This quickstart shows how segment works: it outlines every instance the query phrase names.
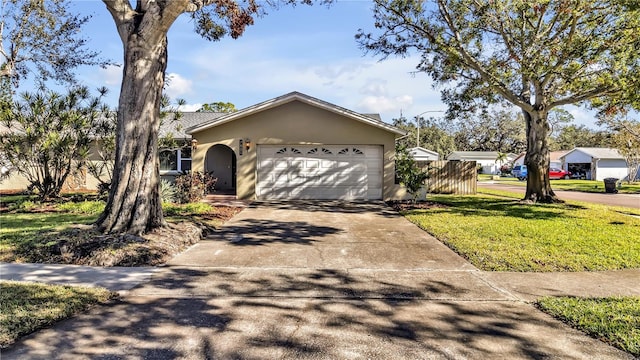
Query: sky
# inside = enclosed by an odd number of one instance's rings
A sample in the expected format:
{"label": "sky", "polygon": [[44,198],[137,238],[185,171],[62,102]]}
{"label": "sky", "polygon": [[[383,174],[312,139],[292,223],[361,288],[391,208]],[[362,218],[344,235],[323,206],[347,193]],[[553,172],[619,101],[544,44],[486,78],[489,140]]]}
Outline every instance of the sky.
{"label": "sky", "polygon": [[[168,43],[169,58],[167,71],[170,82],[166,92],[173,99],[182,98],[188,103],[182,111],[196,111],[204,102],[231,102],[239,109],[294,91],[300,92],[361,113],[379,113],[384,121],[390,122],[401,115],[410,118],[423,113],[425,117],[442,115],[446,107],[441,101],[439,90],[433,88],[429,75],[413,72],[420,59],[417,53],[405,58],[394,57],[383,60],[360,49],[354,38],[358,29],[373,30],[372,2],[363,0],[339,1],[330,7],[299,5],[295,7],[284,6],[276,10],[268,10],[269,14],[256,20],[239,39],[226,38],[218,42],[208,42],[193,32],[193,25],[188,15],[181,16],[170,29]],[[100,0],[76,0],[73,4],[75,11],[93,17],[83,29],[84,36],[89,39],[88,46],[114,62],[122,64],[122,45],[111,17]],[[112,66],[105,69],[89,67],[78,68],[78,78],[91,88],[108,87],[110,92],[106,100],[109,105],[117,106],[122,73],[122,67]],[[572,107],[566,109],[574,115],[577,123],[593,126],[593,115],[583,109]]]}

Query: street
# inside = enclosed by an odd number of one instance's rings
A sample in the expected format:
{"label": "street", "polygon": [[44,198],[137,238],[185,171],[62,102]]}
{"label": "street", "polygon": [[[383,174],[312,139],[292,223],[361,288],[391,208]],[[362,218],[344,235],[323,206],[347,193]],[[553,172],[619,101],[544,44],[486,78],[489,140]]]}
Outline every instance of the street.
{"label": "street", "polygon": [[[563,200],[570,200],[587,202],[606,205],[626,207],[640,209],[640,194],[622,194],[592,193],[572,191],[558,190],[553,190],[559,198]],[[524,194],[525,190],[524,186],[513,185],[509,184],[489,182],[478,182],[478,187],[483,188],[508,191],[516,192]]]}

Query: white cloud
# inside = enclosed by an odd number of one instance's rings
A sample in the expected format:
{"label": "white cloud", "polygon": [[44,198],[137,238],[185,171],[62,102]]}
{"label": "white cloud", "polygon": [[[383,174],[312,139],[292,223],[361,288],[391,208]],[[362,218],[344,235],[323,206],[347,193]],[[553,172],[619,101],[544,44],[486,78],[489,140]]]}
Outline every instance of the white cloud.
{"label": "white cloud", "polygon": [[401,95],[393,98],[385,96],[367,96],[363,98],[359,105],[360,107],[360,111],[366,112],[381,113],[395,112],[399,113],[402,109],[407,107],[413,103],[413,98],[409,95]]}
{"label": "white cloud", "polygon": [[190,80],[185,78],[179,74],[175,73],[169,73],[167,76],[167,81],[168,85],[166,89],[166,93],[170,98],[174,99],[183,95],[188,94],[192,91],[193,82]]}
{"label": "white cloud", "polygon": [[178,106],[178,110],[180,111],[187,112],[194,112],[200,109],[203,105],[202,103],[196,103],[192,104],[187,104]]}
{"label": "white cloud", "polygon": [[191,92],[183,97],[190,102],[206,103],[214,101],[229,101],[241,108],[293,91],[298,91],[358,112],[378,112],[386,122],[398,117],[401,112],[409,117],[428,110],[441,110],[447,107],[441,103],[439,91],[432,89],[430,78],[424,74],[412,74],[420,60],[418,56],[403,58],[390,58],[384,61],[352,54],[333,59],[294,56],[287,47],[267,46],[259,41],[225,42],[225,50],[221,51],[214,45],[199,47],[180,54],[170,65],[169,71],[182,74],[185,78],[194,79]]}
{"label": "white cloud", "polygon": [[367,79],[365,85],[360,89],[360,93],[363,94],[373,96],[385,96],[387,93],[387,81],[383,79],[377,79]]}
{"label": "white cloud", "polygon": [[100,68],[99,71],[101,77],[105,84],[109,86],[120,85],[122,78],[122,67],[114,65],[110,65],[105,68]]}
{"label": "white cloud", "polygon": [[584,125],[592,129],[597,127],[595,124],[596,121],[595,116],[595,111],[586,109],[582,107],[579,107],[574,105],[570,105],[565,108],[574,118],[574,123],[578,125]]}

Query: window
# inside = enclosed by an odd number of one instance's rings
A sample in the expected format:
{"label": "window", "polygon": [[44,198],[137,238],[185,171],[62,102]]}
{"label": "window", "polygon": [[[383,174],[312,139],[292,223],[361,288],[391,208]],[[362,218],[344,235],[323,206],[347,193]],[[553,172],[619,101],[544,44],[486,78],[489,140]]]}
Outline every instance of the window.
{"label": "window", "polygon": [[177,150],[162,150],[160,153],[160,171],[177,171]]}
{"label": "window", "polygon": [[183,172],[191,170],[191,151],[192,151],[190,146],[186,146],[180,149],[167,149],[161,150],[159,154],[160,164],[160,172]]}

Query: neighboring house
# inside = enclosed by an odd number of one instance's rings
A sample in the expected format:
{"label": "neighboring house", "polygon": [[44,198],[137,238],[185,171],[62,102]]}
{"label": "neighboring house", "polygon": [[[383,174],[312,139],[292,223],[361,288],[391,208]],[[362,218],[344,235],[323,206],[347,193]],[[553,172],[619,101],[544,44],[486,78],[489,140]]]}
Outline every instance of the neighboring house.
{"label": "neighboring house", "polygon": [[159,150],[160,165],[159,163],[161,177],[170,180],[183,173],[191,170],[192,165],[192,146],[198,144],[193,142],[192,136],[185,132],[186,129],[192,127],[208,122],[225,115],[227,113],[207,112],[182,112],[177,122],[167,119],[161,126],[159,134],[159,138],[173,138],[176,146],[167,148],[163,148]]}
{"label": "neighboring house", "polygon": [[[232,113],[183,113],[178,122],[168,121],[161,127],[160,136],[171,134],[177,147],[159,150],[161,177],[170,179],[183,172],[189,170],[207,172],[218,178],[216,189],[222,192],[236,194],[239,199],[342,199],[346,200],[403,198],[405,188],[395,183],[395,139],[407,133],[382,121],[378,115],[361,114],[297,92],[293,92]],[[26,189],[27,182],[0,182],[0,190],[7,190],[6,183],[14,189]],[[88,174],[85,188],[94,190],[96,181],[91,181]]]}
{"label": "neighboring house", "polygon": [[399,197],[403,190],[401,186],[394,183],[394,170],[395,140],[407,132],[381,121],[379,116],[361,114],[298,92],[293,92],[214,119],[186,130],[197,143],[192,159],[192,170],[211,173],[218,178],[217,188],[235,192],[239,199],[390,199]]}
{"label": "neighboring house", "polygon": [[[550,157],[550,167],[559,168],[563,168],[563,164],[562,157],[570,151],[568,150],[562,150],[560,151],[553,151],[549,153]],[[523,165],[526,152],[524,152],[519,155],[513,160],[513,166],[519,165]]]}
{"label": "neighboring house", "polygon": [[447,160],[470,161],[475,161],[481,168],[481,173],[486,174],[500,174],[500,167],[504,164],[511,162],[518,156],[512,153],[508,153],[504,161],[497,161],[500,152],[486,151],[455,151],[447,156]]}
{"label": "neighboring house", "polygon": [[563,161],[563,169],[571,172],[573,176],[579,176],[589,180],[601,180],[612,177],[612,178],[625,179],[628,175],[628,170],[625,158],[619,153],[617,149],[609,148],[597,148],[577,147],[570,151],[561,157]]}
{"label": "neighboring house", "polygon": [[411,156],[417,161],[435,161],[439,160],[439,156],[438,152],[437,152],[420,147],[415,147],[408,150]]}

